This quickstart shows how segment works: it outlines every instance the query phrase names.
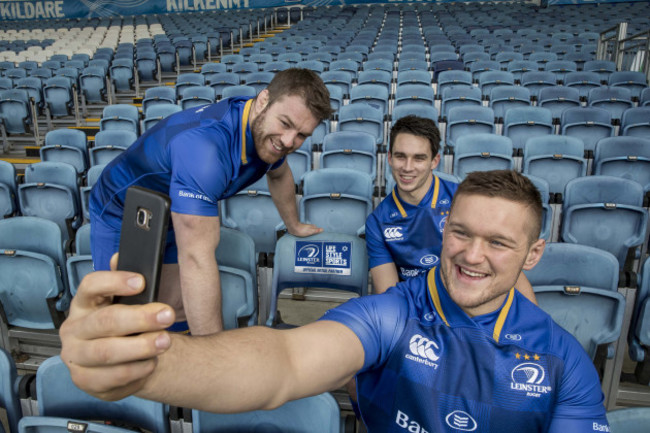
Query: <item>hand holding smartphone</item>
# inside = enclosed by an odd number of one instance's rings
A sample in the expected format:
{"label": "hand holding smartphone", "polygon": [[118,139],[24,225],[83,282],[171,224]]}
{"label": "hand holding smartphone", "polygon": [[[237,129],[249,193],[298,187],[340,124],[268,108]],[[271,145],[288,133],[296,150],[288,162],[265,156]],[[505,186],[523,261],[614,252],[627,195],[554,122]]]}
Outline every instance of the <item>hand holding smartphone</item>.
{"label": "hand holding smartphone", "polygon": [[136,305],[154,302],[157,298],[158,288],[166,240],[170,210],[170,201],[169,197],[161,193],[137,186],[128,187],[126,195],[120,238],[119,253],[117,269],[127,271],[137,272],[143,275],[145,279],[145,289],[139,294],[132,296],[115,297],[114,303]]}

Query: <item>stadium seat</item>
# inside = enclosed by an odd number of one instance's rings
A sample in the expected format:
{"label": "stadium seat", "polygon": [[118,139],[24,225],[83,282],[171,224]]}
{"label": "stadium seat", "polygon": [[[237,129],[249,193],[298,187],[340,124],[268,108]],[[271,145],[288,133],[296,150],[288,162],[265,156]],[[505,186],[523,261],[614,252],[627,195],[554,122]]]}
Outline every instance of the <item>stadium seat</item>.
{"label": "stadium seat", "polygon": [[643,138],[650,138],[650,107],[635,107],[624,111],[621,120],[621,131],[620,135]]}
{"label": "stadium seat", "polygon": [[539,238],[544,239],[548,242],[551,240],[554,215],[550,203],[551,196],[549,183],[544,179],[533,175],[525,174],[533,183],[537,188],[540,193],[541,197],[543,210],[542,215],[542,224]]}
{"label": "stadium seat", "polygon": [[[13,358],[8,352],[0,348],[0,408],[4,409],[9,429],[8,433],[18,433],[18,423],[22,415],[22,411],[17,390],[19,378]],[[0,424],[0,431],[3,433],[5,432],[4,428]]]}
{"label": "stadium seat", "polygon": [[613,61],[603,60],[591,60],[584,63],[583,68],[584,71],[594,72],[598,73],[601,83],[607,83],[610,75],[616,71],[616,66]]}
{"label": "stadium seat", "polygon": [[504,122],[503,135],[512,138],[514,149],[523,149],[525,143],[530,137],[553,134],[554,130],[551,111],[541,107],[523,107],[516,110],[510,110],[504,114]]}
{"label": "stadium seat", "polygon": [[608,81],[608,86],[627,88],[631,93],[633,99],[638,100],[643,90],[649,86],[644,72],[636,71],[615,71],[610,74]]}
{"label": "stadium seat", "polygon": [[106,83],[106,72],[102,67],[94,66],[89,66],[82,71],[79,77],[81,93],[86,103],[105,103],[107,90]]}
{"label": "stadium seat", "polygon": [[13,164],[4,160],[0,160],[0,220],[14,215],[19,208],[17,198],[17,181],[15,168]]}
{"label": "stadium seat", "polygon": [[648,214],[643,207],[643,187],[638,183],[631,180],[607,176],[586,176],[569,181],[565,189],[562,216],[563,214],[561,237],[563,241],[593,246],[609,252],[616,256],[622,269],[625,264],[629,248],[635,248],[642,244],[646,235]]}
{"label": "stadium seat", "polygon": [[245,84],[249,86],[254,87],[257,93],[258,94],[267,87],[274,77],[275,73],[266,71],[257,71],[249,74],[245,80]]}
{"label": "stadium seat", "polygon": [[537,63],[527,60],[514,60],[509,62],[507,66],[507,71],[513,73],[516,83],[521,83],[523,75],[528,72],[533,71],[538,71],[538,67]]}
{"label": "stadium seat", "polygon": [[183,96],[184,89],[195,86],[205,86],[205,78],[202,74],[198,73],[184,73],[180,74],[176,80],[175,89],[176,95],[176,99],[180,100]]}
{"label": "stadium seat", "polygon": [[[427,85],[423,84],[403,84],[397,86],[394,97],[395,101],[395,108],[406,103],[411,104],[416,104],[425,107],[434,107],[435,96],[434,91],[430,84]],[[408,72],[418,72],[416,71],[405,71]]]}
{"label": "stadium seat", "polygon": [[198,433],[224,431],[233,433],[256,432],[302,432],[325,433],[339,433],[341,428],[340,421],[339,407],[335,399],[328,393],[322,394],[288,402],[274,410],[263,410],[233,414],[219,414],[192,410],[192,433]]}
{"label": "stadium seat", "polygon": [[459,85],[447,86],[443,91],[441,105],[441,116],[443,121],[447,121],[449,115],[449,111],[453,108],[460,107],[476,107],[481,108],[482,104],[480,89],[471,86]]}
{"label": "stadium seat", "polygon": [[454,70],[449,71],[442,71],[439,75],[437,81],[437,94],[440,100],[444,94],[445,89],[451,86],[463,86],[472,87],[472,79],[470,71]]}
{"label": "stadium seat", "polygon": [[593,107],[582,107],[580,108],[570,108],[562,112],[561,123],[561,134],[565,136],[580,138],[583,142],[585,151],[593,153],[596,144],[600,139],[610,137],[614,135],[614,128],[611,123],[611,114],[605,109]]}
{"label": "stadium seat", "polygon": [[29,132],[32,119],[28,92],[23,89],[12,89],[0,91],[0,121],[4,126],[6,133],[11,134],[24,134]]}
{"label": "stadium seat", "polygon": [[556,80],[559,83],[563,83],[566,75],[571,72],[577,72],[577,65],[575,62],[568,60],[557,60],[555,61],[549,61],[543,65],[543,70],[551,72],[555,74]]}
{"label": "stadium seat", "polygon": [[363,132],[347,131],[331,132],[325,135],[322,146],[322,152],[320,162],[320,168],[346,168],[363,172],[369,174],[374,182],[376,179],[376,166],[377,166],[375,138],[371,135]]}
{"label": "stadium seat", "polygon": [[509,72],[497,70],[490,70],[481,74],[479,80],[479,86],[481,90],[483,99],[486,100],[490,98],[491,92],[495,87],[509,86],[514,86],[514,75]]}
{"label": "stadium seat", "polygon": [[503,170],[511,170],[514,168],[512,141],[507,137],[486,133],[480,133],[476,134],[469,134],[459,137],[454,148],[454,160],[453,173],[461,179],[464,179],[467,174],[474,171]]}
{"label": "stadium seat", "polygon": [[338,115],[339,121],[338,127],[339,131],[358,131],[368,133],[375,137],[377,146],[382,143],[384,138],[384,116],[380,109],[374,107],[364,102],[359,103],[344,105],[340,107]]}
{"label": "stadium seat", "polygon": [[273,326],[278,324],[277,305],[277,298],[281,291],[287,288],[298,287],[306,287],[329,288],[352,292],[362,296],[368,294],[368,278],[367,255],[365,241],[357,236],[338,233],[323,232],[319,234],[300,239],[291,235],[285,235],[278,240],[275,251],[275,257],[270,298],[270,305],[267,326]]}
{"label": "stadium seat", "polygon": [[493,109],[496,121],[502,124],[506,112],[510,109],[530,106],[530,91],[526,88],[521,86],[507,85],[492,87],[489,99],[489,106]]}
{"label": "stadium seat", "polygon": [[183,110],[213,103],[215,102],[215,91],[212,87],[206,86],[193,86],[186,89],[183,93],[180,103]]}
{"label": "stadium seat", "polygon": [[482,133],[493,133],[495,128],[494,125],[494,113],[491,108],[480,106],[456,106],[448,110],[448,118],[446,132],[445,144],[454,147],[457,139],[462,136],[467,134]]}
{"label": "stadium seat", "polygon": [[133,131],[127,130],[108,130],[106,131],[99,131],[95,136],[95,142],[93,147],[89,149],[89,160],[91,167],[97,165],[106,164],[132,144],[137,139],[137,135]]}
{"label": "stadium seat", "polygon": [[177,112],[182,111],[181,107],[175,104],[166,104],[162,104],[150,105],[145,112],[145,116],[143,120],[142,125],[143,132],[151,128],[155,125],[161,120],[168,116]]}
{"label": "stadium seat", "polygon": [[134,77],[134,66],[132,58],[115,58],[109,68],[111,82],[115,88],[116,91],[121,92],[129,92],[132,88]]}
{"label": "stadium seat", "polygon": [[619,123],[622,118],[623,112],[629,108],[633,107],[632,96],[630,90],[622,87],[615,87],[601,86],[601,87],[590,90],[587,99],[589,107],[596,107],[605,109],[610,112],[613,122]]}
{"label": "stadium seat", "polygon": [[569,108],[577,108],[581,106],[580,97],[578,89],[564,86],[555,86],[553,87],[545,87],[540,90],[538,96],[538,106],[551,110],[551,112],[554,123],[559,123],[562,115],[563,111]]}
{"label": "stadium seat", "polygon": [[601,139],[596,145],[594,156],[594,175],[603,175],[619,177],[636,181],[643,186],[645,192],[650,191],[650,139],[634,137],[619,137]]}
{"label": "stadium seat", "polygon": [[[556,322],[574,336],[593,360],[598,346],[616,342],[620,336],[625,305],[624,297],[617,292],[619,269],[617,260],[609,253],[589,246],[561,243],[548,243],[540,262],[531,270],[525,272],[534,289],[540,307],[552,316]],[[608,358],[613,356],[613,346],[608,348]],[[589,315],[581,314],[581,312],[590,311]]]}
{"label": "stadium seat", "polygon": [[75,235],[75,254],[67,258],[66,265],[68,280],[68,285],[72,298],[76,295],[77,289],[82,279],[88,274],[94,270],[93,265],[90,248],[90,224],[83,224],[77,231]]}
{"label": "stadium seat", "polygon": [[566,74],[563,82],[565,86],[578,89],[581,100],[587,100],[590,90],[601,87],[600,78],[596,72],[582,71],[577,71]]}
{"label": "stadium seat", "polygon": [[545,87],[553,87],[557,85],[554,74],[552,72],[544,71],[530,71],[523,74],[521,78],[521,85],[529,89],[531,94],[531,99],[537,100],[541,89]]}
{"label": "stadium seat", "polygon": [[55,130],[51,130],[46,134],[44,145],[39,150],[40,156],[42,161],[64,162],[73,165],[78,175],[85,173],[89,166],[86,134],[81,130],[62,128]]}
{"label": "stadium seat", "polygon": [[77,175],[75,168],[70,164],[59,162],[41,162],[28,165],[25,169],[24,182],[18,186],[18,192],[21,214],[27,216],[34,216],[48,219],[57,223],[66,240],[71,238],[74,232],[81,224],[81,207],[79,195]]}
{"label": "stadium seat", "polygon": [[433,105],[429,106],[425,106],[420,104],[411,102],[404,102],[398,106],[394,106],[391,118],[393,124],[401,118],[407,115],[414,115],[432,120],[437,124],[439,115],[438,110]]}
{"label": "stadium seat", "polygon": [[58,355],[46,360],[40,365],[36,375],[36,389],[39,415],[86,420],[103,420],[124,423],[135,428],[141,428],[154,433],[170,433],[168,406],[161,403],[147,400],[132,396],[116,401],[103,401],[89,395],[75,386],[71,379],[69,370]]}
{"label": "stadium seat", "polygon": [[551,193],[562,193],[568,181],[577,177],[586,175],[587,164],[584,155],[584,144],[580,139],[566,136],[548,135],[538,137],[532,136],[526,140],[523,155],[523,173],[540,177],[548,181]]}
{"label": "stadium seat", "polygon": [[374,186],[372,178],[369,174],[354,170],[342,168],[330,168],[309,171],[304,175],[303,196],[300,202],[300,220],[305,223],[314,224],[328,232],[362,235],[365,229],[365,220],[372,211],[372,201]]}
{"label": "stadium seat", "polygon": [[629,407],[606,412],[611,433],[642,433],[646,431],[650,421],[650,408],[646,407]]}
{"label": "stadium seat", "polygon": [[100,131],[115,130],[125,130],[134,132],[137,136],[139,133],[139,113],[138,108],[133,105],[127,104],[114,104],[112,105],[108,105],[103,109],[102,116],[100,120]]}
{"label": "stadium seat", "polygon": [[[389,93],[385,86],[378,84],[361,84],[355,86],[350,89],[350,104],[365,103],[380,110],[385,118],[388,116],[389,104]],[[431,89],[431,102],[433,102],[433,89]]]}
{"label": "stadium seat", "polygon": [[154,105],[165,104],[176,104],[176,97],[174,88],[169,87],[165,86],[159,86],[157,87],[153,87],[146,90],[142,102],[142,112],[147,113],[148,108]]}

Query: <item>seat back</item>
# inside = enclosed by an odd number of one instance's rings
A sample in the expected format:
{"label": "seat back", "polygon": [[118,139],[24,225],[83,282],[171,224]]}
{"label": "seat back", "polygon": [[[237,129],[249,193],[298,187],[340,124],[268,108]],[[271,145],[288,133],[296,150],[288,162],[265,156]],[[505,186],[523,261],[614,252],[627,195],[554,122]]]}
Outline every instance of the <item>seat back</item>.
{"label": "seat back", "polygon": [[72,382],[69,371],[58,355],[44,361],[39,367],[36,377],[36,387],[38,398],[39,415],[94,420],[104,420],[119,421],[157,433],[169,433],[168,408],[161,403],[147,400],[132,396],[121,400],[112,402],[100,400],[87,394],[81,390]]}
{"label": "seat back", "polygon": [[642,433],[647,431],[647,427],[650,423],[650,408],[646,407],[630,407],[628,408],[619,409],[607,412],[607,419],[612,433]]}
{"label": "seat back", "polygon": [[82,131],[73,129],[62,128],[50,131],[45,135],[45,145],[39,149],[42,161],[65,162],[74,166],[78,174],[85,172],[89,166],[88,159],[86,134]]}
{"label": "seat back", "polygon": [[265,411],[261,410],[236,414],[218,414],[192,410],[192,433],[208,433],[225,431],[236,433],[260,431],[269,432],[302,432],[325,433],[340,433],[340,416],[337,401],[328,393],[327,393],[288,402],[273,410]]}
{"label": "seat back", "polygon": [[584,145],[581,140],[574,137],[548,135],[539,137],[530,137],[526,142],[524,149],[524,155],[523,172],[543,178],[548,181],[551,193],[562,193],[567,182],[577,177],[586,175],[586,161],[584,157]]}
{"label": "seat back", "polygon": [[486,133],[480,133],[478,134],[468,134],[458,138],[455,147],[455,154],[453,171],[455,175],[462,179],[469,173],[475,171],[482,171],[506,169],[511,170],[514,166],[514,162],[512,158],[512,141],[507,137]]}
{"label": "seat back", "polygon": [[17,200],[16,171],[14,165],[6,161],[0,160],[0,219],[14,214],[18,207]]}
{"label": "seat back", "polygon": [[608,251],[616,256],[622,268],[625,264],[628,250],[643,243],[647,227],[648,213],[643,207],[643,186],[631,180],[607,176],[588,176],[571,180],[566,184],[563,207],[562,239],[567,242],[589,245]]}
{"label": "seat back", "polygon": [[365,225],[365,220],[372,211],[372,197],[374,186],[372,178],[369,174],[354,170],[343,168],[327,168],[307,172],[304,177],[303,196],[300,202],[300,218],[302,222],[314,224],[329,232],[353,234],[359,234],[363,232]]}
{"label": "seat back", "polygon": [[341,131],[327,134],[324,138],[321,157],[320,168],[346,168],[359,170],[370,175],[374,182],[376,175],[376,149],[375,138],[369,134],[363,132],[349,131]]}
{"label": "seat back", "polygon": [[529,138],[535,136],[553,134],[554,130],[551,111],[541,107],[523,107],[516,110],[510,110],[505,113],[503,135],[507,136],[511,138],[515,149],[522,149]]}
{"label": "seat back", "polygon": [[[9,429],[9,433],[18,433],[18,422],[22,415],[19,398],[16,391],[16,382],[18,378],[16,367],[11,355],[4,350],[0,348],[0,408],[3,408],[6,412]],[[4,429],[0,426],[0,430],[4,433]]]}
{"label": "seat back", "polygon": [[578,108],[569,108],[563,111],[561,118],[561,129],[562,135],[574,137],[581,139],[585,146],[586,151],[593,151],[598,141],[604,138],[610,137],[614,135],[614,127],[611,122],[611,114],[605,109],[594,107],[582,107]]}
{"label": "seat back", "polygon": [[139,134],[139,112],[136,106],[128,104],[115,104],[106,106],[103,110],[102,117],[100,121],[100,131],[116,129],[133,131],[136,135]]}
{"label": "seat back", "polygon": [[339,233],[325,232],[301,239],[291,235],[286,235],[279,239],[276,246],[271,293],[271,302],[267,326],[272,326],[275,322],[277,307],[277,298],[280,292],[286,288],[297,287],[311,287],[328,288],[349,291],[362,296],[367,294],[368,286],[368,271],[366,246],[364,240],[356,236]]}
{"label": "seat back", "polygon": [[6,132],[10,134],[22,134],[29,132],[28,124],[31,120],[31,115],[29,105],[29,95],[26,89],[10,89],[0,91],[0,120],[4,125]]}
{"label": "seat back", "polygon": [[597,144],[594,155],[594,174],[620,177],[633,180],[641,184],[646,192],[650,190],[650,139],[639,138],[635,137],[611,137],[600,140]]}
{"label": "seat back", "polygon": [[177,112],[182,111],[181,107],[175,104],[168,104],[164,104],[150,105],[145,113],[145,117],[143,120],[143,131],[146,131],[168,116]]}

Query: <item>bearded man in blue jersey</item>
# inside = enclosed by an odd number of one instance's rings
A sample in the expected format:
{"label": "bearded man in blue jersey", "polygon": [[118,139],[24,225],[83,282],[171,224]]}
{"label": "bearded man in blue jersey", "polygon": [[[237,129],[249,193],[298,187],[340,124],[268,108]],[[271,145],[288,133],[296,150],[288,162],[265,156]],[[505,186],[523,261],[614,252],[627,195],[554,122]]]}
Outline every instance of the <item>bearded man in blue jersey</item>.
{"label": "bearded man in blue jersey", "polygon": [[138,185],[167,194],[171,199],[171,222],[162,271],[159,300],[173,306],[176,311],[177,322],[170,330],[183,332],[188,329],[197,336],[222,331],[220,279],[215,254],[220,235],[219,201],[229,197],[266,175],[273,200],[289,232],[298,236],[306,236],[320,232],[320,228],[299,222],[292,174],[285,157],[299,147],[321,121],[332,113],[327,88],[317,74],[305,69],[290,69],[278,73],[267,87],[255,98],[229,98],[217,103],[183,111],[168,117],[149,130],[104,169],[90,195],[91,247],[95,270],[108,270],[111,257],[118,250],[125,195],[128,187]]}
{"label": "bearded man in blue jersey", "polygon": [[[454,182],[442,179],[433,172],[440,164],[440,135],[437,125],[430,119],[409,115],[396,121],[390,131],[390,150],[386,156],[395,185],[392,191],[387,191],[387,196],[367,218],[365,230],[371,276],[375,293],[382,293],[399,282],[425,273],[439,263],[443,232],[453,197],[458,185]],[[536,302],[530,283],[522,272],[516,286],[531,301]]]}
{"label": "bearded man in blue jersey", "polygon": [[[284,402],[338,388],[356,377],[361,417],[369,432],[444,432],[448,431],[584,433],[608,430],[598,374],[580,343],[513,287],[522,269],[529,270],[540,260],[546,242],[539,238],[542,216],[540,193],[526,177],[513,171],[473,172],[458,187],[448,217],[439,264],[424,275],[410,279],[381,294],[356,298],[328,312],[317,322],[287,331],[256,327],[224,332],[205,337],[188,337],[163,331],[175,319],[171,307],[158,303],[139,306],[111,305],[112,295],[130,295],[142,289],[142,278],[137,274],[116,271],[91,273],[84,279],[60,332],[63,345],[61,356],[70,369],[73,381],[82,389],[104,399],[118,399],[134,393],[142,397],[213,412],[235,412],[279,407]],[[507,339],[508,333],[521,338]]]}

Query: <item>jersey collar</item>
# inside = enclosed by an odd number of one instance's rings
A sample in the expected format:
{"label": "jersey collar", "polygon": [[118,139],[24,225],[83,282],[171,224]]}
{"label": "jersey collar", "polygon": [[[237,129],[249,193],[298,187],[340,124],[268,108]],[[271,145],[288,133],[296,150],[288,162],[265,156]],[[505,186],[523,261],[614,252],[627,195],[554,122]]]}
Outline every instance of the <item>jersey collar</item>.
{"label": "jersey collar", "polygon": [[242,165],[248,164],[246,144],[247,138],[247,129],[250,111],[254,99],[249,99],[245,104],[243,111],[241,125],[241,161]]}
{"label": "jersey collar", "polygon": [[[437,204],[439,192],[440,184],[440,180],[434,173],[433,178],[433,192],[431,204],[431,208],[435,209]],[[405,218],[408,216],[401,201],[399,197],[396,192],[397,187],[396,185],[392,192],[392,197],[402,217]]]}
{"label": "jersey collar", "polygon": [[[437,313],[446,326],[450,327],[450,321],[454,324],[471,324],[476,327],[475,322],[457,305],[450,298],[442,282],[438,267],[434,267],[428,272],[427,279],[428,288],[431,300]],[[500,339],[506,319],[511,309],[515,294],[515,290],[513,286],[508,292],[506,299],[496,320],[493,331],[493,339],[498,343]],[[445,303],[445,308],[442,307]]]}

